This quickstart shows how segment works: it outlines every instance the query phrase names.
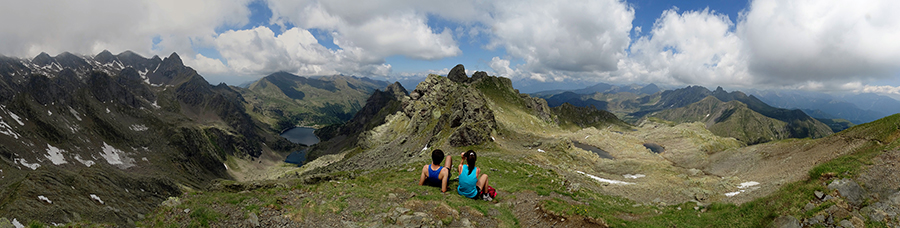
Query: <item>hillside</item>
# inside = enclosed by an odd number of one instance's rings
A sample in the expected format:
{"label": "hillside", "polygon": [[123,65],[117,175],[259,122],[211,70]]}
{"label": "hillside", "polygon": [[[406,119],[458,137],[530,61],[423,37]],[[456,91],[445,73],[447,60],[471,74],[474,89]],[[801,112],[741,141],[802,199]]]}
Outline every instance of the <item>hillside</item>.
{"label": "hillside", "polygon": [[[177,224],[181,226],[209,224],[216,226],[341,226],[562,227],[764,227],[783,220],[828,226],[843,223],[878,225],[895,224],[896,215],[868,213],[839,187],[846,177],[864,181],[873,168],[888,167],[873,159],[892,159],[889,155],[900,149],[898,115],[817,139],[792,139],[747,146],[732,138],[716,136],[701,123],[663,124],[647,120],[629,130],[590,127],[582,129],[565,127],[566,117],[549,112],[542,100],[519,94],[503,78],[480,75],[477,79],[459,77],[455,69],[446,77],[431,75],[406,97],[397,92],[374,95],[367,107],[381,107],[379,111],[355,116],[356,120],[368,119],[365,130],[336,135],[328,141],[342,142],[356,134],[356,143],[313,160],[303,167],[283,172],[280,179],[256,182],[222,182],[207,191],[191,193],[172,199],[142,220],[143,225]],[[433,187],[417,186],[418,170],[429,160],[428,151],[439,148],[453,155],[471,148],[479,153],[478,165],[488,174],[499,195],[491,202],[466,199],[451,192],[443,194]],[[871,197],[868,211],[879,213],[897,209],[886,196],[897,195],[896,189],[881,189],[880,198]],[[466,131],[465,123],[486,125],[491,131]],[[654,152],[647,148],[648,143],[659,145],[664,151]],[[713,102],[742,108],[743,102]],[[470,119],[457,125],[454,116]],[[594,149],[605,151],[609,157],[600,156]],[[461,138],[474,139],[458,145]]]}
{"label": "hillside", "polygon": [[191,189],[202,189],[214,179],[235,179],[225,162],[238,160],[255,160],[276,153],[285,153],[299,148],[251,119],[244,109],[244,101],[240,94],[225,85],[212,86],[193,69],[184,65],[176,53],[162,59],[156,56],[148,59],[130,52],[113,55],[105,50],[95,56],[81,56],[65,53],[52,57],[44,52],[31,60],[0,57],[0,159],[0,217],[14,217],[22,221],[36,220],[59,223],[86,221],[130,226],[165,199]]}
{"label": "hillside", "polygon": [[[817,120],[794,120],[790,123],[764,115],[752,109],[745,103],[735,100],[724,102],[713,96],[709,96],[703,100],[681,108],[669,109],[652,113],[646,116],[671,121],[676,123],[701,122],[712,132],[720,136],[733,137],[749,145],[790,138],[803,138],[808,137],[819,138],[832,134],[831,128]],[[800,128],[805,130],[791,130]],[[810,133],[806,129],[812,129]]]}
{"label": "hillside", "polygon": [[251,115],[263,122],[269,124],[277,131],[281,131],[297,126],[331,125],[346,122],[365,105],[366,99],[374,90],[386,87],[389,83],[370,79],[339,75],[312,77],[303,77],[284,72],[277,72],[262,78],[251,84],[246,88],[233,87],[246,99]]}

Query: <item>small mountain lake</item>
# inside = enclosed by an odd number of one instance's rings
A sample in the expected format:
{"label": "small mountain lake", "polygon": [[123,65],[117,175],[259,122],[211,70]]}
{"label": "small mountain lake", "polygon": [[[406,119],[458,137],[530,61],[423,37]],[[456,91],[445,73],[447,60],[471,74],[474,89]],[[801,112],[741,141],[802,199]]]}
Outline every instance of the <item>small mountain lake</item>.
{"label": "small mountain lake", "polygon": [[652,153],[654,153],[658,154],[666,151],[664,147],[654,143],[644,143],[643,146],[651,150]]}
{"label": "small mountain lake", "polygon": [[576,141],[573,141],[574,146],[584,150],[592,152],[598,155],[599,157],[607,159],[616,159],[612,156],[607,152],[599,148],[586,144],[581,143]]}
{"label": "small mountain lake", "polygon": [[[314,133],[315,129],[306,127],[297,127],[290,129],[280,135],[285,138],[294,143],[303,144],[309,146],[311,146],[319,142],[318,138]],[[306,159],[307,148],[303,150],[293,152],[287,156],[284,162],[294,164],[301,166]]]}
{"label": "small mountain lake", "polygon": [[295,127],[284,132],[280,135],[283,137],[294,143],[303,144],[309,146],[311,146],[319,142],[319,138],[314,134],[315,129],[306,127]]}

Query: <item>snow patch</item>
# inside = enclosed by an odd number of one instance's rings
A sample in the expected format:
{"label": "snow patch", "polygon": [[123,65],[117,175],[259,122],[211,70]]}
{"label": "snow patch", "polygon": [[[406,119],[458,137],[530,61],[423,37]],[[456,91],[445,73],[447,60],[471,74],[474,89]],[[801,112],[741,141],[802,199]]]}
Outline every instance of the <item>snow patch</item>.
{"label": "snow patch", "polygon": [[95,162],[91,160],[85,160],[80,157],[81,156],[76,154],[74,157],[77,161],[83,164],[88,167],[90,167],[95,164]]}
{"label": "snow patch", "polygon": [[131,130],[136,131],[145,131],[149,129],[149,128],[142,124],[138,125],[131,125],[130,128]]}
{"label": "snow patch", "polygon": [[491,137],[492,141],[496,141],[494,137],[492,135]]}
{"label": "snow patch", "polygon": [[52,204],[52,201],[50,200],[46,197],[42,195],[38,196],[38,199],[46,202],[50,204]]}
{"label": "snow patch", "polygon": [[537,149],[538,152],[543,152],[541,153],[545,152],[547,152],[541,149]]}
{"label": "snow patch", "polygon": [[21,125],[22,126],[24,126],[24,123],[19,116],[14,113],[10,112],[8,112],[11,117],[13,117],[13,119],[17,121],[17,123]]}
{"label": "snow patch", "polygon": [[29,169],[35,170],[40,167],[40,164],[38,163],[29,163],[23,158],[17,158],[13,160],[19,163],[26,167],[31,168]]}
{"label": "snow patch", "polygon": [[18,222],[16,218],[13,218],[12,223],[14,227],[19,228],[24,228],[25,226],[19,222]]}
{"label": "snow patch", "polygon": [[52,116],[54,114],[49,110],[47,110],[48,116]]}
{"label": "snow patch", "polygon": [[153,101],[155,102],[151,103],[151,106],[156,109],[162,108],[158,105],[157,101]]}
{"label": "snow patch", "polygon": [[97,201],[102,204],[105,204],[104,201],[102,201],[99,197],[94,194],[90,194],[90,198]]}
{"label": "snow patch", "polygon": [[228,164],[223,163],[223,166],[227,169],[225,170],[229,170],[229,169],[227,165]]}
{"label": "snow patch", "polygon": [[583,138],[586,139],[591,135],[588,135]]}
{"label": "snow patch", "polygon": [[67,163],[62,153],[62,152],[66,152],[49,144],[47,144],[48,147],[47,152],[48,154],[44,156],[49,159],[54,165],[59,165]]}
{"label": "snow patch", "polygon": [[745,182],[741,183],[738,187],[739,191],[725,193],[726,197],[731,197],[747,191],[751,191],[760,188],[755,186],[760,184],[760,183],[753,181],[748,181],[750,182]]}
{"label": "snow patch", "polygon": [[647,176],[643,174],[626,174],[622,176],[626,177],[624,178],[631,179],[635,179],[645,177]]}
{"label": "snow patch", "polygon": [[423,147],[421,151],[423,152],[427,150],[428,150],[428,146],[426,145],[427,146]]}
{"label": "snow patch", "polygon": [[104,151],[100,155],[106,160],[108,164],[115,165],[119,165],[125,168],[133,166],[133,160],[127,157],[124,152],[111,146],[104,142],[103,145],[104,145],[102,149]]}
{"label": "snow patch", "polygon": [[748,181],[750,182],[746,182],[739,184],[741,185],[737,187],[740,189],[743,189],[755,186],[760,184],[760,183],[753,181]]}
{"label": "snow patch", "polygon": [[106,111],[105,109],[106,113],[110,113],[111,112],[108,107],[107,109],[106,107]]}
{"label": "snow patch", "polygon": [[80,117],[78,112],[71,107],[69,107],[69,110],[72,115],[79,121],[82,121],[81,117]]}
{"label": "snow patch", "polygon": [[628,182],[613,180],[601,178],[590,174],[585,173],[581,171],[575,171],[578,173],[586,175],[591,178],[601,182],[610,183],[608,184],[626,185],[635,184],[633,183]]}
{"label": "snow patch", "polygon": [[4,121],[0,120],[0,133],[1,133],[14,138],[17,139],[21,136],[13,130],[13,128]]}
{"label": "snow patch", "polygon": [[707,114],[706,117],[709,117],[710,115],[711,114]]}

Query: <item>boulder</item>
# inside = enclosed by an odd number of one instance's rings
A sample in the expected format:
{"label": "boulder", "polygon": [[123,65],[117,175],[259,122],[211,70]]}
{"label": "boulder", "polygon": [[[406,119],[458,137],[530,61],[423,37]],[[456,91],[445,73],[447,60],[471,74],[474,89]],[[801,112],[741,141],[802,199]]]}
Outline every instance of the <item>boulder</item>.
{"label": "boulder", "polygon": [[827,186],[830,189],[834,190],[836,189],[841,196],[847,199],[850,204],[857,207],[861,205],[865,201],[866,197],[865,191],[862,187],[852,180],[847,178],[843,178],[845,179],[836,180],[831,183]]}
{"label": "boulder", "polygon": [[796,218],[792,216],[783,216],[776,218],[773,222],[772,227],[777,228],[800,228],[800,221]]}
{"label": "boulder", "polygon": [[459,64],[454,67],[450,71],[447,76],[451,81],[459,83],[464,83],[469,82],[469,79],[467,75],[464,66],[461,64]]}

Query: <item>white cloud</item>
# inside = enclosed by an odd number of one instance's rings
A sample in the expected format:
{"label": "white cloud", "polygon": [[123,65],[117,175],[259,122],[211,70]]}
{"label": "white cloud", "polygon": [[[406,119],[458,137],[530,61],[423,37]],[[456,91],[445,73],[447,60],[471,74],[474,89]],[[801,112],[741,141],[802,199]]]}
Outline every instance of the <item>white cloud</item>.
{"label": "white cloud", "polygon": [[193,68],[199,72],[214,74],[219,74],[224,73],[229,71],[228,67],[224,65],[221,61],[217,59],[209,58],[198,53],[193,58],[187,57],[182,58],[185,64]]}
{"label": "white cloud", "polygon": [[[459,55],[461,52],[449,29],[432,28],[427,25],[426,13],[438,11],[440,5],[453,6],[451,2],[389,1],[301,1],[272,0],[268,2],[273,12],[273,22],[280,24],[287,22],[303,28],[317,28],[332,32],[335,44],[345,50],[353,50],[357,58],[371,62],[395,55],[401,55],[417,59],[433,60]],[[462,17],[469,14],[464,12],[457,14],[446,14],[452,17]]]}
{"label": "white cloud", "polygon": [[624,79],[634,81],[646,81],[661,82],[671,84],[701,84],[709,86],[721,85],[726,86],[745,86],[754,84],[753,76],[749,75],[746,64],[747,59],[743,52],[741,39],[732,31],[733,25],[730,19],[726,16],[709,10],[697,11],[688,11],[678,14],[676,9],[671,9],[666,11],[658,18],[649,34],[641,37],[632,44],[631,51],[631,58],[621,62],[627,75]]}
{"label": "white cloud", "polygon": [[900,2],[891,0],[874,0],[849,2],[837,0],[796,0],[792,1],[770,0],[757,0],[752,2],[749,11],[744,13],[738,29],[748,47],[750,68],[754,75],[766,83],[801,83],[808,80],[828,82],[842,82],[850,78],[859,79],[885,78],[900,70],[900,34],[900,15],[895,12],[900,6]]}
{"label": "white cloud", "polygon": [[543,74],[553,71],[573,72],[616,71],[618,60],[625,57],[625,50],[630,42],[629,34],[631,30],[634,11],[627,3],[613,0],[600,0],[598,1],[517,1],[499,2],[490,25],[494,36],[489,47],[503,46],[512,57],[524,59],[527,71]]}
{"label": "white cloud", "polygon": [[514,70],[510,68],[510,61],[508,60],[502,59],[498,57],[493,57],[489,64],[493,71],[495,72],[496,76],[508,77],[514,74],[515,72]]}
{"label": "white cloud", "polygon": [[[115,53],[127,50],[131,50],[146,56],[154,54],[166,54],[176,51],[186,56],[192,56],[191,39],[214,35],[217,27],[225,25],[242,25],[247,23],[249,12],[246,6],[249,0],[226,1],[208,0],[151,0],[129,1],[107,0],[88,0],[84,1],[16,1],[6,2],[0,9],[0,31],[4,31],[0,36],[0,54],[29,58],[46,51],[52,55],[65,51],[84,54],[95,54],[107,49]],[[155,51],[152,46],[154,37],[158,37],[162,40]]]}
{"label": "white cloud", "polygon": [[290,29],[277,36],[269,28],[260,26],[252,29],[225,32],[216,37],[214,41],[216,48],[223,58],[227,60],[229,69],[240,74],[256,76],[279,71],[285,71],[302,75],[319,75],[344,73],[364,75],[387,75],[390,71],[390,65],[375,60],[359,58],[353,50],[331,50],[319,44],[317,40],[309,31],[298,28]]}

